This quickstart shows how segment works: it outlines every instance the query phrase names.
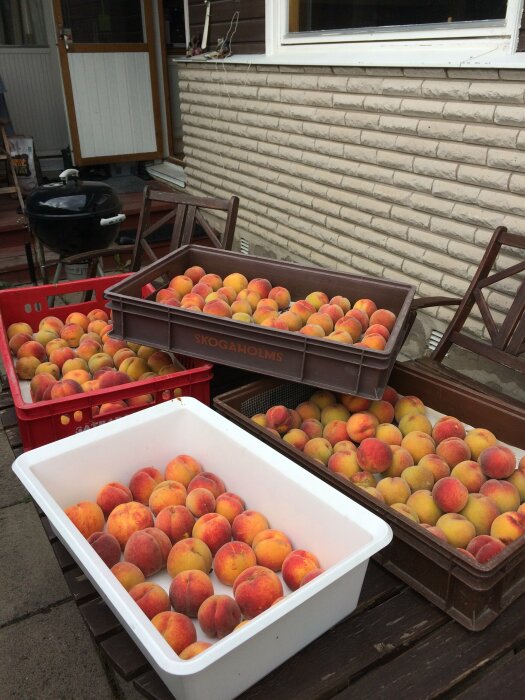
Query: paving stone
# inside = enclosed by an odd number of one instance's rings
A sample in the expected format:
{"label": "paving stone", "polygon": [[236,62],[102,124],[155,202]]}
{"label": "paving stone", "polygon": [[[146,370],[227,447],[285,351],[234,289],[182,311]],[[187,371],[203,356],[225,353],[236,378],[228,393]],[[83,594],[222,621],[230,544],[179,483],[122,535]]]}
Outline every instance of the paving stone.
{"label": "paving stone", "polygon": [[69,597],[69,592],[33,504],[25,503],[0,509],[0,560],[2,564],[0,571],[0,589],[2,593],[2,604],[0,608],[0,626]]}
{"label": "paving stone", "polygon": [[1,697],[12,700],[24,699],[47,700],[86,700],[94,698],[98,700],[115,700],[115,695],[95,646],[88,633],[74,603],[69,602],[0,629],[0,679]]}
{"label": "paving stone", "polygon": [[0,431],[0,509],[22,501],[28,497],[27,492],[18,479],[12,471],[11,466],[15,458],[4,431]]}

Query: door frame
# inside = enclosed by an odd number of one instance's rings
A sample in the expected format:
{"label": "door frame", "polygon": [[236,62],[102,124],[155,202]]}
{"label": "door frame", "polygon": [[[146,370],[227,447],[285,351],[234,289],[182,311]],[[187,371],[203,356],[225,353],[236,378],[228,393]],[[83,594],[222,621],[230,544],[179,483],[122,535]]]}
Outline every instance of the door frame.
{"label": "door frame", "polygon": [[[155,35],[153,13],[153,0],[142,0],[142,7],[146,41],[142,43],[89,44],[72,42],[68,51],[62,37],[62,30],[64,26],[61,4],[61,0],[53,0],[53,11],[56,33],[56,39],[70,133],[72,143],[74,163],[81,166],[92,164],[146,160],[161,158],[164,150],[161,120],[161,110],[155,47]],[[85,53],[112,53],[141,52],[148,53],[154,122],[155,139],[157,148],[155,151],[129,154],[87,157],[82,157],[75,109],[71,75],[69,69],[68,52]]]}

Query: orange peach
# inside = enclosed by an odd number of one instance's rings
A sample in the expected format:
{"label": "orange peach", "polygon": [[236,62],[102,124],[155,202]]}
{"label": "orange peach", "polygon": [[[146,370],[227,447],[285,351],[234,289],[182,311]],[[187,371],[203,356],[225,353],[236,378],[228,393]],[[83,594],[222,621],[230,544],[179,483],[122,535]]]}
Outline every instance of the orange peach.
{"label": "orange peach", "polygon": [[184,295],[181,300],[180,304],[180,308],[189,309],[193,309],[195,308],[201,310],[203,309],[205,302],[204,298],[198,294],[193,292],[191,292]]}
{"label": "orange peach", "polygon": [[[114,366],[113,358],[106,353],[100,352],[92,355],[88,360],[88,367],[90,372],[94,374],[103,367],[113,368]],[[53,358],[52,361],[56,361]]]}
{"label": "orange peach", "polygon": [[450,468],[443,459],[434,453],[431,453],[426,455],[419,460],[418,464],[427,468],[432,472],[435,482],[442,478],[450,475]]}
{"label": "orange peach", "polygon": [[[76,356],[88,362],[91,357],[96,354],[102,352],[102,346],[96,341],[90,338],[87,338],[83,340],[82,339],[76,351]],[[132,353],[128,348],[125,352]]]}
{"label": "orange peach", "polygon": [[134,564],[143,572],[145,577],[151,576],[158,572],[166,566],[167,558],[172,546],[170,538],[160,529],[153,527],[148,527],[132,533],[126,543],[124,550],[124,560]]}
{"label": "orange peach", "polygon": [[372,300],[365,298],[359,299],[354,303],[353,308],[358,309],[364,311],[370,318],[377,309],[377,305]]}
{"label": "orange peach", "polygon": [[132,476],[130,480],[129,487],[133,495],[134,500],[148,506],[151,494],[154,488],[163,481],[161,472],[156,468],[152,466],[147,466],[136,471]]}
{"label": "orange peach", "polygon": [[83,392],[82,386],[74,380],[69,378],[65,378],[52,384],[46,391],[44,395],[44,400],[54,400],[60,398],[62,398]]}
{"label": "orange peach", "polygon": [[243,571],[257,564],[256,554],[250,545],[244,542],[234,540],[223,544],[218,550],[215,555],[213,564],[214,568],[214,572],[220,582],[228,586],[233,586],[235,580]]}
{"label": "orange peach", "polygon": [[394,410],[393,406],[389,402],[382,400],[376,400],[371,403],[368,409],[369,412],[376,416],[380,424],[384,423],[387,424],[392,423],[394,416]]}
{"label": "orange peach", "polygon": [[373,414],[365,411],[352,414],[347,422],[347,433],[351,440],[358,443],[362,442],[364,439],[374,437],[379,422]]}
{"label": "orange peach", "polygon": [[333,452],[356,452],[357,448],[355,444],[351,441],[347,439],[340,441],[333,446]]}
{"label": "orange peach", "polygon": [[412,431],[405,436],[402,441],[401,446],[408,450],[412,456],[416,465],[426,454],[431,454],[435,452],[435,444],[430,435],[420,431]]}
{"label": "orange peach", "polygon": [[201,540],[207,545],[214,556],[221,546],[232,539],[232,527],[227,519],[223,516],[215,512],[211,512],[203,515],[197,519],[192,531],[192,536]]}
{"label": "orange peach", "polygon": [[171,612],[169,609],[158,613],[154,617],[150,618],[152,623],[177,655],[191,645],[196,643],[196,632],[195,627],[189,617],[177,612]]}
{"label": "orange peach", "polygon": [[441,510],[446,513],[459,513],[467,504],[469,492],[466,486],[460,481],[452,476],[442,478],[436,482],[432,490],[432,495],[436,503]]}
{"label": "orange peach", "polygon": [[27,341],[20,346],[17,351],[17,358],[30,357],[37,358],[40,362],[44,362],[48,359],[46,353],[44,346],[40,343],[31,339],[30,341]]}
{"label": "orange peach", "polygon": [[99,532],[103,530],[105,521],[103,512],[97,503],[86,501],[82,501],[74,505],[66,508],[64,512],[86,539],[90,537],[93,533]]}
{"label": "orange peach", "polygon": [[505,544],[500,540],[487,534],[481,534],[472,539],[467,546],[467,552],[473,555],[478,563],[484,564],[489,561],[502,551],[505,549]]}
{"label": "orange peach", "polygon": [[282,576],[284,581],[290,590],[295,591],[299,587],[302,580],[308,572],[315,568],[320,568],[320,564],[316,556],[312,553],[306,550],[299,549],[293,551],[287,555],[282,564]]}
{"label": "orange peach", "polygon": [[232,524],[234,519],[245,510],[245,504],[242,498],[234,493],[226,492],[219,495],[216,500],[215,511],[223,516]]}
{"label": "orange peach", "polygon": [[354,343],[351,335],[346,331],[342,329],[338,329],[329,334],[326,339],[331,341],[349,345]]}
{"label": "orange peach", "polygon": [[347,394],[340,395],[340,402],[352,413],[366,412],[372,402],[371,400],[361,397],[351,395]]}
{"label": "orange peach", "polygon": [[206,314],[213,315],[221,317],[231,317],[232,312],[227,302],[222,299],[219,298],[206,302],[202,310]]}
{"label": "orange peach", "polygon": [[275,601],[283,595],[283,590],[281,582],[276,573],[267,567],[256,565],[246,569],[237,576],[233,585],[233,594],[242,614],[245,619],[252,619],[269,608]]}
{"label": "orange peach", "polygon": [[349,478],[360,471],[360,468],[357,459],[357,452],[334,452],[330,457],[327,464],[328,469],[333,472]]}
{"label": "orange peach", "polygon": [[411,413],[417,413],[425,415],[425,407],[422,401],[418,397],[409,395],[399,398],[395,405],[395,418],[398,423],[401,419],[404,416]]}
{"label": "orange peach", "polygon": [[465,429],[463,423],[453,416],[443,416],[435,423],[432,432],[432,436],[437,445],[445,439],[452,437],[456,437],[461,439],[465,439]]}
{"label": "orange peach", "polygon": [[176,612],[181,613],[191,618],[196,618],[199,608],[206,599],[214,594],[213,584],[208,574],[204,573],[201,569],[183,571],[176,575],[172,580],[169,589],[169,596],[171,605]]}
{"label": "orange peach", "polygon": [[479,491],[482,485],[486,480],[486,478],[480,466],[477,462],[470,460],[466,460],[455,465],[451,471],[450,476],[457,478],[465,485],[470,493],[480,492]]}
{"label": "orange peach", "polygon": [[221,277],[217,274],[213,273],[208,273],[202,276],[199,282],[205,284],[211,287],[213,291],[216,291],[223,286],[223,281]]}
{"label": "orange peach", "polygon": [[303,324],[302,317],[301,319],[300,315],[292,311],[286,311],[280,315],[279,318],[281,321],[285,322],[289,330],[293,332],[299,331]]}
{"label": "orange peach", "polygon": [[98,321],[104,321],[106,324],[108,321],[108,315],[104,309],[96,308],[87,313],[87,317],[89,322]]}
{"label": "orange peach", "polygon": [[189,277],[195,285],[198,283],[206,273],[204,269],[200,266],[195,265],[188,268],[184,271],[184,276]]}
{"label": "orange peach", "polygon": [[124,373],[119,371],[113,371],[110,367],[109,370],[100,374],[97,380],[99,388],[103,389],[129,383],[132,381],[130,377]]}
{"label": "orange peach", "polygon": [[316,292],[312,292],[306,296],[305,300],[313,306],[317,312],[321,306],[329,303],[329,299],[327,295],[323,292],[319,291],[314,291]]}
{"label": "orange peach", "polygon": [[403,416],[400,420],[398,424],[399,429],[404,436],[408,435],[410,432],[417,431],[431,435],[432,431],[432,426],[430,420],[424,415],[416,413],[412,413]]}
{"label": "orange peach", "polygon": [[190,293],[197,294],[204,299],[214,291],[210,285],[199,282],[194,285]]}
{"label": "orange peach", "polygon": [[73,369],[65,372],[63,371],[63,381],[72,380],[76,382],[82,386],[84,384],[92,379],[91,374],[87,371],[83,369]]}
{"label": "orange peach", "polygon": [[402,477],[385,477],[378,482],[376,487],[383,498],[384,502],[391,506],[394,503],[406,503],[411,494],[411,490],[407,482]]}
{"label": "orange peach", "polygon": [[398,513],[404,517],[417,523],[419,523],[419,518],[417,514],[414,509],[409,506],[405,503],[393,503],[390,507]]}
{"label": "orange peach", "polygon": [[226,492],[225,484],[219,476],[209,471],[202,471],[192,478],[187,487],[188,493],[197,488],[204,488],[210,490],[216,499],[221,493]]}
{"label": "orange peach", "polygon": [[344,312],[339,305],[328,303],[329,304],[324,304],[320,307],[318,312],[323,314],[327,314],[331,319],[334,325],[338,320],[344,316]]}
{"label": "orange peach", "polygon": [[398,427],[390,423],[382,423],[377,426],[375,437],[380,440],[390,445],[395,445],[400,446],[403,438],[402,434]]}
{"label": "orange peach", "polygon": [[289,291],[286,288],[278,286],[279,287],[272,287],[268,294],[268,298],[277,302],[279,310],[287,309],[290,305],[291,299]]}
{"label": "orange peach", "polygon": [[514,471],[516,467],[516,458],[511,449],[502,445],[494,445],[483,450],[478,457],[478,461],[484,474],[490,478],[499,479],[503,479],[510,476]]}
{"label": "orange peach", "polygon": [[347,439],[346,420],[333,420],[326,424],[323,430],[323,437],[329,441],[332,446]]}
{"label": "orange peach", "polygon": [[395,324],[397,317],[394,313],[387,309],[378,309],[369,315],[370,320],[370,324],[379,324],[387,328],[391,332]]}
{"label": "orange peach", "polygon": [[525,499],[525,464],[522,465],[520,460],[520,466],[506,479],[516,487],[519,493],[520,497],[520,502],[524,503]]}
{"label": "orange peach", "polygon": [[118,562],[111,567],[112,572],[120,583],[128,592],[136,585],[145,581],[144,575],[140,569],[133,564],[126,562]]}
{"label": "orange peach", "polygon": [[80,326],[86,331],[90,321],[84,313],[80,312],[72,312],[67,316],[65,321],[65,325],[71,324],[75,324]]}
{"label": "orange peach", "polygon": [[335,324],[335,330],[346,331],[352,338],[353,342],[356,342],[361,337],[362,333],[362,326],[359,320],[353,317],[344,316],[346,317],[338,319]]}
{"label": "orange peach", "polygon": [[405,503],[416,512],[420,523],[435,526],[439,518],[443,515],[443,511],[439,507],[434,500],[430,490],[426,489],[413,491]]}
{"label": "orange peach", "polygon": [[[101,320],[94,320],[89,323],[88,328],[88,334],[95,333],[99,337],[102,343],[101,337],[106,330],[108,325],[105,321]],[[94,338],[97,339],[99,338]]]}
{"label": "orange peach", "polygon": [[304,431],[298,428],[294,428],[289,431],[283,435],[283,440],[294,447],[302,451],[304,447],[310,438]]}
{"label": "orange peach", "polygon": [[369,438],[365,438],[360,444],[357,450],[357,460],[360,467],[364,470],[373,473],[381,473],[389,469],[392,463],[392,452],[389,445],[376,438],[373,437]]}
{"label": "orange peach", "polygon": [[151,582],[143,582],[136,585],[128,591],[130,595],[147,617],[151,620],[160,613],[169,611],[171,607],[169,597],[165,590],[158,584]]}
{"label": "orange peach", "polygon": [[103,403],[100,407],[97,415],[101,416],[116,412],[126,408],[127,407],[126,403],[122,400],[113,400],[115,401]]}
{"label": "orange peach", "polygon": [[432,489],[434,485],[434,478],[432,472],[424,466],[414,465],[415,466],[410,466],[403,470],[401,476],[409,485],[412,491]]}
{"label": "orange peach", "polygon": [[218,294],[222,295],[230,305],[234,302],[237,297],[237,291],[233,287],[229,286],[222,286],[217,290]]}
{"label": "orange peach", "polygon": [[155,518],[155,527],[163,531],[170,539],[172,543],[185,539],[190,537],[195,523],[195,518],[186,506],[179,505],[169,506],[162,509]]}
{"label": "orange peach", "polygon": [[60,334],[61,338],[67,341],[69,347],[73,348],[77,348],[79,346],[81,337],[84,335],[85,330],[80,326],[76,324],[67,324],[61,329]]}
{"label": "orange peach", "polygon": [[[273,320],[278,320],[278,311],[269,306],[265,305],[263,306],[258,306],[253,313],[252,319],[254,323],[261,325],[266,322],[267,323]],[[283,323],[287,326],[286,322]]]}
{"label": "orange peach", "polygon": [[494,446],[497,444],[497,438],[491,431],[481,428],[478,428],[468,431],[464,439],[471,451],[471,456],[473,460],[478,460],[479,456],[486,448]]}
{"label": "orange peach", "polygon": [[369,317],[367,313],[360,309],[354,308],[345,313],[345,318],[352,318],[358,321],[361,327],[362,332],[366,332],[369,326]]}
{"label": "orange peach", "polygon": [[251,320],[252,308],[249,302],[245,299],[236,299],[231,305],[232,319],[235,314],[242,313],[248,315]]}
{"label": "orange peach", "polygon": [[9,325],[7,329],[7,336],[9,341],[17,334],[22,333],[27,335],[31,338],[33,334],[33,330],[31,326],[27,323],[23,322],[16,322]]}
{"label": "orange peach", "polygon": [[179,294],[181,298],[192,290],[194,284],[191,278],[185,275],[177,275],[171,279],[169,283],[169,289],[175,290]]}
{"label": "orange peach", "polygon": [[117,351],[125,349],[129,352],[129,349],[125,341],[112,338],[108,338],[103,345],[102,351],[107,354],[113,357]]}
{"label": "orange peach", "polygon": [[193,569],[198,569],[206,573],[210,573],[212,566],[212,554],[207,544],[198,538],[190,537],[176,541],[171,549],[167,561],[167,569],[168,573],[172,578],[182,571]]}
{"label": "orange peach", "polygon": [[477,535],[489,535],[491,524],[500,513],[500,511],[495,502],[489,497],[479,493],[470,493],[466,505],[460,512],[461,514],[474,524]]}
{"label": "orange peach", "polygon": [[313,313],[308,319],[306,328],[309,325],[316,325],[320,326],[323,330],[325,335],[330,334],[334,329],[334,323],[331,317],[327,314],[320,312]]}
{"label": "orange peach", "polygon": [[513,512],[505,512],[495,518],[491,525],[490,536],[494,537],[505,544],[509,544],[517,539],[522,537],[525,533],[525,522],[523,518],[519,513]]}
{"label": "orange peach", "polygon": [[376,335],[377,334],[381,335],[387,342],[390,336],[390,331],[383,325],[377,323],[373,323],[375,324],[369,326],[364,333],[365,337],[372,334]]}
{"label": "orange peach", "polygon": [[451,437],[443,440],[438,444],[435,450],[436,454],[444,460],[451,469],[460,462],[466,461],[471,459],[471,454],[470,449],[466,443],[461,438],[455,437]]}
{"label": "orange peach", "polygon": [[129,357],[122,361],[119,367],[119,371],[128,375],[133,381],[137,381],[149,368],[145,360],[139,357]]}
{"label": "orange peach", "polygon": [[147,507],[141,503],[134,501],[130,501],[116,506],[111,512],[108,517],[107,524],[107,530],[110,534],[114,535],[119,542],[123,550],[127,542],[133,533],[148,528],[153,527],[153,516]]}
{"label": "orange peach", "polygon": [[211,642],[198,641],[189,645],[179,654],[179,658],[183,660],[188,660],[201,653],[212,646]]}
{"label": "orange peach", "polygon": [[195,517],[200,518],[201,516],[215,511],[216,500],[212,492],[205,488],[197,488],[188,493],[187,495],[185,504],[188,509]]}
{"label": "orange peach", "polygon": [[264,514],[254,510],[250,509],[244,511],[237,516],[233,521],[231,528],[233,539],[244,542],[251,545],[255,536],[261,531],[271,528]]}
{"label": "orange peach", "polygon": [[458,548],[466,548],[471,540],[476,536],[476,531],[474,525],[463,516],[455,512],[447,512],[438,519],[436,525],[445,535],[449,544]]}
{"label": "orange peach", "polygon": [[329,459],[333,452],[331,443],[326,439],[322,437],[316,437],[307,441],[303,449],[304,454],[311,458],[320,462],[325,465],[327,465]]}
{"label": "orange peach", "polygon": [[61,329],[64,327],[64,322],[56,316],[47,316],[40,320],[39,325],[39,330],[52,330],[60,334]]}
{"label": "orange peach", "polygon": [[212,595],[203,602],[198,611],[198,621],[203,631],[207,636],[221,639],[231,633],[241,621],[241,611],[238,604],[231,596],[223,595]]}
{"label": "orange peach", "polygon": [[[16,355],[20,347],[25,343],[33,340],[32,334],[24,333],[15,333],[11,338],[8,344],[10,349],[12,353]],[[45,344],[46,348],[48,344]],[[40,342],[39,340],[35,342]],[[47,355],[47,349],[46,350]]]}
{"label": "orange peach", "polygon": [[101,508],[106,518],[116,506],[133,500],[133,496],[129,488],[118,482],[109,482],[102,487],[97,494],[96,501]]}
{"label": "orange peach", "polygon": [[30,392],[33,402],[38,402],[42,400],[48,387],[57,382],[56,377],[49,373],[42,373],[40,374],[35,374],[30,383]]}
{"label": "orange peach", "polygon": [[202,466],[196,459],[189,455],[184,454],[180,454],[170,461],[166,467],[165,474],[165,479],[178,481],[187,487],[191,480],[202,471]]}
{"label": "orange peach", "polygon": [[288,554],[292,552],[292,545],[289,539],[282,531],[269,529],[257,533],[252,542],[252,547],[256,557],[258,565],[266,567],[276,572],[280,571],[284,560]]}
{"label": "orange peach", "polygon": [[222,286],[227,286],[231,287],[238,293],[242,290],[248,288],[248,280],[244,274],[238,272],[234,272],[224,277]]}
{"label": "orange peach", "polygon": [[279,432],[279,434],[283,435],[291,429],[292,425],[292,416],[290,410],[285,406],[279,404],[268,409],[266,413],[266,427],[273,428]]}
{"label": "orange peach", "polygon": [[364,336],[361,342],[361,345],[368,348],[381,351],[385,349],[386,345],[386,341],[384,337],[377,333],[371,333]]}
{"label": "orange peach", "polygon": [[520,505],[520,496],[516,487],[508,481],[493,479],[488,479],[480,488],[479,493],[492,499],[502,513],[510,511],[516,511]]}
{"label": "orange peach", "polygon": [[291,304],[289,311],[295,313],[301,318],[302,324],[306,324],[308,319],[317,309],[309,302],[305,300],[299,300]]}
{"label": "orange peach", "polygon": [[400,476],[407,467],[414,465],[414,461],[410,453],[403,447],[396,445],[390,445],[392,453],[392,464],[390,468],[383,472],[383,476],[387,476],[391,477],[396,476]]}
{"label": "orange peach", "polygon": [[345,297],[340,295],[336,295],[329,300],[329,303],[339,306],[345,314],[351,309],[351,303],[349,299]]}
{"label": "orange peach", "polygon": [[272,284],[268,279],[264,278],[254,278],[249,281],[246,288],[250,291],[255,291],[259,294],[261,298],[267,298],[272,289]]}
{"label": "orange peach", "polygon": [[159,482],[153,489],[149,497],[148,505],[154,516],[155,516],[164,508],[168,506],[186,505],[186,488],[179,482],[171,480]]}
{"label": "orange peach", "polygon": [[305,419],[301,424],[300,429],[307,434],[308,438],[311,439],[322,437],[323,431],[323,426],[321,422],[313,418]]}

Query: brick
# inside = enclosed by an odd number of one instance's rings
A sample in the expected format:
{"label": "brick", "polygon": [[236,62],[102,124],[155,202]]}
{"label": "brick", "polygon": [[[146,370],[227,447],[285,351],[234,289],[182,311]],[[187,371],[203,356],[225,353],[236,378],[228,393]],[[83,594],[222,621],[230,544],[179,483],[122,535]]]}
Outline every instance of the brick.
{"label": "brick", "polygon": [[511,174],[509,181],[509,191],[519,194],[525,194],[525,175],[515,174]]}
{"label": "brick", "polygon": [[391,97],[386,97],[382,95],[370,95],[365,98],[363,107],[365,110],[382,113],[396,113],[400,111],[402,100],[401,98]]}
{"label": "brick", "polygon": [[441,270],[430,267],[419,263],[413,260],[407,258],[402,261],[402,269],[405,274],[416,280],[426,280],[437,286],[441,286],[444,274]]}
{"label": "brick", "polygon": [[525,81],[525,70],[505,69],[499,69],[499,77],[503,80],[510,80]]}
{"label": "brick", "polygon": [[347,91],[350,93],[380,94],[382,90],[382,78],[375,78],[368,76],[362,77],[349,77],[347,85]]}
{"label": "brick", "polygon": [[334,108],[353,109],[362,109],[365,101],[365,96],[361,94],[337,93],[333,95],[333,104]]}
{"label": "brick", "polygon": [[405,240],[389,237],[386,241],[386,248],[389,252],[393,253],[401,258],[411,258],[419,256],[420,252],[413,244]]}
{"label": "brick", "polygon": [[453,217],[459,221],[488,228],[495,229],[497,225],[501,225],[501,213],[490,211],[483,209],[478,206],[473,206],[465,204],[455,204],[453,210]]}
{"label": "brick", "polygon": [[421,99],[419,100],[407,98],[402,100],[400,111],[404,114],[410,115],[427,116],[441,116],[444,108],[444,102],[433,100],[425,100]]}
{"label": "brick", "polygon": [[433,216],[430,221],[429,227],[431,232],[450,238],[456,238],[463,241],[474,241],[476,230],[474,226],[461,223],[455,220]]}
{"label": "brick", "polygon": [[393,183],[394,172],[393,170],[369,164],[360,163],[357,167],[357,173],[358,177],[374,181],[385,183]]}
{"label": "brick", "polygon": [[409,79],[405,77],[397,77],[395,78],[385,78],[383,82],[383,94],[388,95],[396,95],[417,96],[421,95],[421,87],[424,82],[420,79]]}
{"label": "brick", "polygon": [[451,240],[448,245],[447,251],[450,256],[461,259],[471,265],[477,267],[483,255],[484,251],[477,246],[470,243],[457,240]]}
{"label": "brick", "polygon": [[293,187],[297,189],[300,187],[302,191],[306,192],[314,196],[321,197],[328,197],[328,189],[326,185],[315,182],[309,179],[301,179],[295,179]]}
{"label": "brick", "polygon": [[414,174],[415,173],[399,172],[394,172],[393,183],[406,189],[429,193],[432,191],[432,186],[434,181],[433,178]]}
{"label": "brick", "polygon": [[[337,125],[345,125],[346,123],[345,116],[344,112],[333,109],[318,109],[313,112],[312,119],[313,120],[321,123]],[[350,127],[352,125],[346,124]]]}
{"label": "brick", "polygon": [[344,152],[347,159],[352,160],[373,163],[377,162],[377,153],[376,149],[363,146],[354,145],[350,144],[345,144]]}
{"label": "brick", "polygon": [[457,177],[458,181],[470,184],[504,190],[508,189],[509,185],[510,174],[506,171],[489,168],[483,168],[466,165],[459,165],[457,169]]}
{"label": "brick", "polygon": [[[344,157],[344,144],[340,142],[321,139],[316,139],[313,145],[315,151],[326,155],[339,157],[342,158]],[[311,145],[309,143],[309,148]]]}
{"label": "brick", "polygon": [[479,201],[479,205],[493,209],[497,209],[518,216],[525,216],[525,202],[522,196],[514,194],[510,194],[488,190],[482,190],[480,194]]}
{"label": "brick", "polygon": [[402,207],[396,205],[392,207],[391,214],[392,219],[409,225],[421,228],[427,228],[430,220],[430,216],[424,212],[418,211],[412,208]]}
{"label": "brick", "polygon": [[464,132],[464,140],[468,142],[504,148],[515,148],[519,132],[517,129],[503,128],[492,126],[466,125]]}
{"label": "brick", "polygon": [[341,210],[341,218],[347,219],[353,223],[360,225],[369,226],[372,220],[372,216],[364,211],[360,211],[356,209],[347,207],[343,207]]}
{"label": "brick", "polygon": [[478,187],[463,185],[456,182],[436,180],[433,186],[432,193],[434,196],[443,198],[452,201],[457,201],[475,204],[479,201],[480,188]]}
{"label": "brick", "polygon": [[391,208],[391,204],[385,202],[379,201],[375,198],[360,196],[357,201],[357,205],[358,209],[361,209],[366,212],[383,216],[388,216]]}
{"label": "brick", "polygon": [[397,135],[386,133],[379,131],[370,131],[364,130],[360,132],[361,142],[363,145],[381,149],[394,150],[396,147],[396,143]]}
{"label": "brick", "polygon": [[377,230],[391,236],[401,239],[407,239],[408,227],[393,220],[388,218],[374,217],[372,221],[372,227]]}
{"label": "brick", "polygon": [[403,74],[409,77],[434,78],[438,79],[447,77],[445,69],[439,68],[403,68]]}
{"label": "brick", "polygon": [[492,123],[496,108],[496,105],[486,104],[467,103],[457,102],[447,102],[444,107],[442,115],[444,119],[463,121],[484,122]]}
{"label": "brick", "polygon": [[[355,226],[347,221],[343,220],[341,216],[334,218],[327,215],[326,225],[333,230],[337,231],[346,235],[352,232]],[[338,246],[340,246],[341,236],[339,236],[338,241]]]}
{"label": "brick", "polygon": [[385,115],[381,115],[379,118],[379,127],[386,131],[391,131],[403,134],[416,134],[418,127],[418,120],[410,117],[405,117]]}
{"label": "brick", "polygon": [[345,120],[344,122],[348,127],[373,129],[378,128],[380,123],[380,115],[364,112],[359,113],[357,112],[347,112],[345,115]]}
{"label": "brick", "polygon": [[453,140],[460,141],[463,139],[463,135],[465,128],[465,124],[457,124],[443,121],[431,120],[420,120],[417,127],[417,134],[424,137],[430,137],[436,139]]}
{"label": "brick", "polygon": [[332,69],[333,73],[342,75],[351,76],[362,76],[366,74],[365,68],[361,67],[353,66],[333,66]]}
{"label": "brick", "polygon": [[475,101],[498,103],[523,103],[525,98],[525,85],[517,83],[505,83],[501,81],[495,82],[474,82],[470,84],[469,95],[470,100]]}
{"label": "brick", "polygon": [[525,171],[525,153],[517,151],[510,151],[493,149],[489,149],[487,156],[487,165],[492,167],[512,170]]}
{"label": "brick", "polygon": [[319,90],[329,90],[335,92],[346,92],[348,80],[346,76],[341,76],[328,75],[324,76],[318,76],[318,84],[317,86]]}
{"label": "brick", "polygon": [[319,107],[332,107],[332,93],[308,90],[293,90],[281,89],[281,98],[282,102]]}
{"label": "brick", "polygon": [[456,163],[452,163],[431,158],[425,158],[415,157],[413,164],[413,169],[414,173],[432,177],[436,177],[454,180],[456,176],[458,166]]}
{"label": "brick", "polygon": [[414,159],[413,155],[399,153],[386,151],[378,151],[376,155],[376,160],[377,164],[392,168],[393,169],[398,169],[411,171],[413,165]]}
{"label": "brick", "polygon": [[467,274],[469,264],[455,257],[432,250],[424,250],[421,257],[418,259],[422,260],[430,266],[440,269],[451,275],[458,276],[463,276]]}
{"label": "brick", "polygon": [[324,215],[328,215],[338,217],[341,209],[341,205],[318,198],[312,201],[312,206],[317,210]]}
{"label": "brick", "polygon": [[464,144],[443,142],[439,144],[437,151],[437,157],[458,162],[464,161],[463,162],[475,164],[485,164],[487,161],[487,149],[484,147]]}
{"label": "brick", "polygon": [[412,192],[403,190],[397,187],[393,187],[381,184],[375,184],[373,191],[374,196],[387,202],[394,202],[401,205],[410,206],[411,196]]}
{"label": "brick", "polygon": [[451,68],[447,70],[447,74],[450,79],[480,80],[496,80],[500,77],[497,69],[490,69],[458,68],[460,69]]}
{"label": "brick", "polygon": [[517,147],[521,149],[525,149],[525,131],[520,131],[517,140]]}
{"label": "brick", "polygon": [[469,82],[462,80],[455,80],[425,80],[422,85],[422,96],[430,98],[439,98],[445,100],[468,100],[469,96]]}
{"label": "brick", "polygon": [[[330,130],[331,126],[327,124],[323,124],[318,122],[312,121],[314,122],[297,122],[302,124],[303,134],[307,136],[326,139],[330,138]],[[287,120],[290,121],[296,121],[294,120]]]}
{"label": "brick", "polygon": [[360,143],[361,130],[346,127],[342,127],[331,126],[328,135],[331,140],[342,141],[340,142],[356,143],[354,144]]}
{"label": "brick", "polygon": [[374,189],[374,184],[371,182],[360,177],[344,176],[342,182],[343,188],[351,191],[363,194],[373,195]]}
{"label": "brick", "polygon": [[402,76],[403,72],[402,68],[394,68],[378,67],[380,68],[372,67],[366,67],[365,71],[367,75],[379,76],[381,77],[388,76],[392,77],[397,76]]}
{"label": "brick", "polygon": [[497,124],[515,126],[525,126],[525,111],[523,107],[517,107],[506,105],[499,105],[495,108],[494,121]]}
{"label": "brick", "polygon": [[443,200],[436,197],[418,193],[411,193],[411,203],[416,209],[433,214],[436,214],[442,216],[450,216],[454,206],[453,202]]}
{"label": "brick", "polygon": [[316,90],[319,88],[319,84],[320,76],[316,75],[301,73],[303,74],[297,74],[291,75],[290,87],[294,89],[301,90]]}
{"label": "brick", "polygon": [[407,239],[412,245],[416,245],[421,248],[430,248],[439,252],[446,250],[448,243],[448,238],[431,233],[427,230],[423,230],[418,228],[409,227],[407,233]]}
{"label": "brick", "polygon": [[280,101],[281,97],[281,89],[277,88],[269,87],[259,87],[258,92],[258,97],[259,101],[276,101],[274,102]]}
{"label": "brick", "polygon": [[399,151],[411,153],[424,156],[435,156],[439,145],[439,141],[430,139],[426,139],[415,137],[398,135],[395,142],[396,147]]}

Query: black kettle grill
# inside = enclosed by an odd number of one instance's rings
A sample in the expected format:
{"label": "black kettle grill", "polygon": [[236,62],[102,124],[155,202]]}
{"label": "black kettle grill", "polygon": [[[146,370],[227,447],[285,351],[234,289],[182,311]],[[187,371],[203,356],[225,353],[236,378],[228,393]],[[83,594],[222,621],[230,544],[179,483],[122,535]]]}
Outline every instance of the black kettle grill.
{"label": "black kettle grill", "polygon": [[78,179],[79,173],[76,169],[68,169],[60,174],[60,181],[39,187],[31,193],[26,202],[26,211],[31,229],[38,240],[51,250],[59,254],[61,258],[108,247],[114,242],[119,232],[120,224],[127,217],[122,213],[122,205],[114,190],[107,184],[90,181],[82,181]]}

